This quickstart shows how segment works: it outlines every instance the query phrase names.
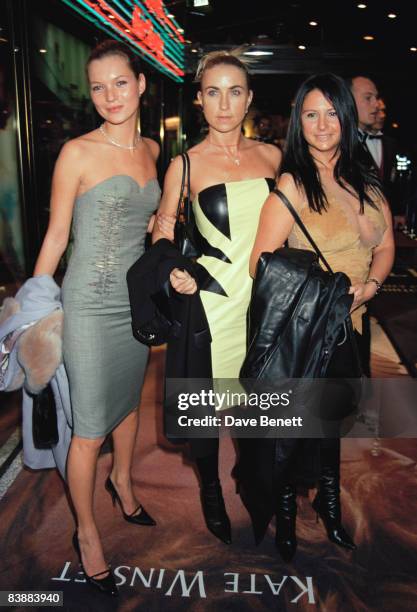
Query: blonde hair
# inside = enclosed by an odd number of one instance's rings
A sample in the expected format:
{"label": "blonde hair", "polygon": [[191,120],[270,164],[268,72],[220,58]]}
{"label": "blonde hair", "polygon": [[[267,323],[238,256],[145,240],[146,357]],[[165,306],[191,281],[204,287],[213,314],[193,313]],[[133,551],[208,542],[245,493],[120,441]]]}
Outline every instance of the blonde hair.
{"label": "blonde hair", "polygon": [[249,61],[243,54],[243,49],[246,47],[240,47],[232,50],[223,50],[213,51],[206,54],[200,59],[195,75],[194,82],[201,82],[204,75],[205,71],[216,66],[225,64],[234,66],[243,71],[246,77],[248,89],[250,88],[250,74],[248,68]]}

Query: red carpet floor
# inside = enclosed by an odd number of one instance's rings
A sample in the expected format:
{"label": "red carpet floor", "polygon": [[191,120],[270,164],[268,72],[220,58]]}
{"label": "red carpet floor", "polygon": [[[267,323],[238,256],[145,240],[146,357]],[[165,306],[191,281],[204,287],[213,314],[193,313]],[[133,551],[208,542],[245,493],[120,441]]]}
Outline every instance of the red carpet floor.
{"label": "red carpet floor", "polygon": [[0,589],[63,590],[65,610],[78,611],[208,611],[321,610],[327,612],[367,611],[410,612],[417,608],[416,570],[417,566],[417,448],[414,440],[383,440],[375,445],[372,440],[344,440],[342,471],[344,522],[358,545],[358,551],[349,554],[327,541],[321,522],[317,525],[308,497],[299,497],[299,516],[297,524],[299,546],[294,562],[286,565],[279,558],[273,544],[273,524],[262,545],[255,547],[248,517],[234,488],[230,473],[234,463],[234,449],[231,440],[223,439],[221,447],[221,466],[224,495],[233,527],[233,545],[227,546],[216,540],[205,528],[199,502],[197,481],[193,469],[180,449],[169,445],[161,434],[162,352],[156,352],[152,358],[142,399],[140,428],[134,466],[134,480],[138,496],[158,523],[154,528],[139,527],[125,522],[104,489],[104,482],[110,468],[111,454],[105,453],[100,457],[97,484],[96,506],[99,526],[108,560],[116,571],[121,593],[117,600],[97,593],[83,581],[71,543],[74,521],[62,481],[55,471],[33,472],[23,469],[0,502],[0,532],[1,550]]}

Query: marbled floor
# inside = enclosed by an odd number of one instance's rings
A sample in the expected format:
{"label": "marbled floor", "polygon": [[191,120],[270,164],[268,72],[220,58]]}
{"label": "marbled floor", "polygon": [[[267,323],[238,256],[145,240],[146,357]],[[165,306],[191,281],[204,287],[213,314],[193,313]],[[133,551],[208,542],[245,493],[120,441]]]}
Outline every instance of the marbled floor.
{"label": "marbled floor", "polygon": [[[225,438],[221,446],[221,468],[225,500],[233,526],[233,543],[230,547],[220,543],[206,530],[200,508],[197,483],[192,467],[179,449],[168,444],[162,436],[161,403],[163,352],[153,353],[142,398],[140,430],[135,454],[134,480],[138,496],[158,523],[154,528],[139,527],[125,522],[117,509],[113,508],[103,485],[110,468],[111,456],[106,452],[99,459],[96,502],[98,521],[108,559],[115,571],[121,588],[117,601],[95,592],[82,578],[71,543],[74,521],[63,483],[54,470],[35,473],[26,469],[20,471],[0,502],[0,534],[1,548],[0,589],[63,590],[65,611],[207,611],[322,610],[328,612],[361,611],[410,612],[416,610],[417,528],[417,446],[414,440],[344,440],[342,470],[344,521],[359,547],[355,553],[345,552],[327,541],[322,524],[317,524],[308,497],[300,497],[297,528],[299,547],[294,561],[286,565],[279,558],[273,545],[273,526],[260,546],[255,548],[248,517],[234,488],[230,474],[234,461],[233,443]],[[5,423],[13,423],[14,408],[10,407]]]}

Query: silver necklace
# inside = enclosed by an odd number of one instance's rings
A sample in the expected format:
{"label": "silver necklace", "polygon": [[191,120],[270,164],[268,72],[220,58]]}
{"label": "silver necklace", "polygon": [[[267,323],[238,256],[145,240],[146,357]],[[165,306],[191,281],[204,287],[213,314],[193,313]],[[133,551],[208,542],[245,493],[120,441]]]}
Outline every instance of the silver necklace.
{"label": "silver necklace", "polygon": [[107,133],[104,128],[104,124],[102,124],[99,129],[99,130],[104,137],[113,145],[123,149],[130,150],[135,150],[140,139],[140,136],[136,135],[135,139],[135,143],[132,145],[124,145],[112,139]]}
{"label": "silver necklace", "polygon": [[[235,165],[240,166],[240,159],[238,155],[238,151],[236,151],[236,156],[234,156],[228,151],[227,146],[222,145],[218,145],[214,143],[212,143],[209,139],[209,143],[214,146],[220,148],[224,151],[226,155]],[[233,146],[235,145],[231,145],[229,146]],[[237,144],[236,147],[238,146]]]}

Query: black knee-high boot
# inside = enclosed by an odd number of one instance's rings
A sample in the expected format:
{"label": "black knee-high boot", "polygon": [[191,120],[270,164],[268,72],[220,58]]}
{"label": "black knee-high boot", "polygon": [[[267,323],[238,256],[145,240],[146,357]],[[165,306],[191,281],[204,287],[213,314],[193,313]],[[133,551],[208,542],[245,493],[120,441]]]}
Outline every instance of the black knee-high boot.
{"label": "black knee-high boot", "polygon": [[285,563],[291,561],[296,551],[297,546],[296,531],[296,516],[297,512],[296,493],[296,486],[292,483],[288,483],[281,486],[278,492],[276,511],[276,526],[275,545]]}
{"label": "black knee-high boot", "polygon": [[340,486],[340,438],[320,439],[320,450],[321,472],[319,480],[318,492],[312,504],[313,507],[317,514],[317,519],[320,515],[326,529],[329,540],[342,547],[352,550],[356,548],[355,544],[345,530],[341,523]]}
{"label": "black knee-high boot", "polygon": [[223,496],[218,473],[218,447],[217,451],[205,456],[195,458],[196,464],[201,482],[201,502],[206,525],[210,532],[226,544],[231,544],[231,527],[230,520],[226,512]]}

